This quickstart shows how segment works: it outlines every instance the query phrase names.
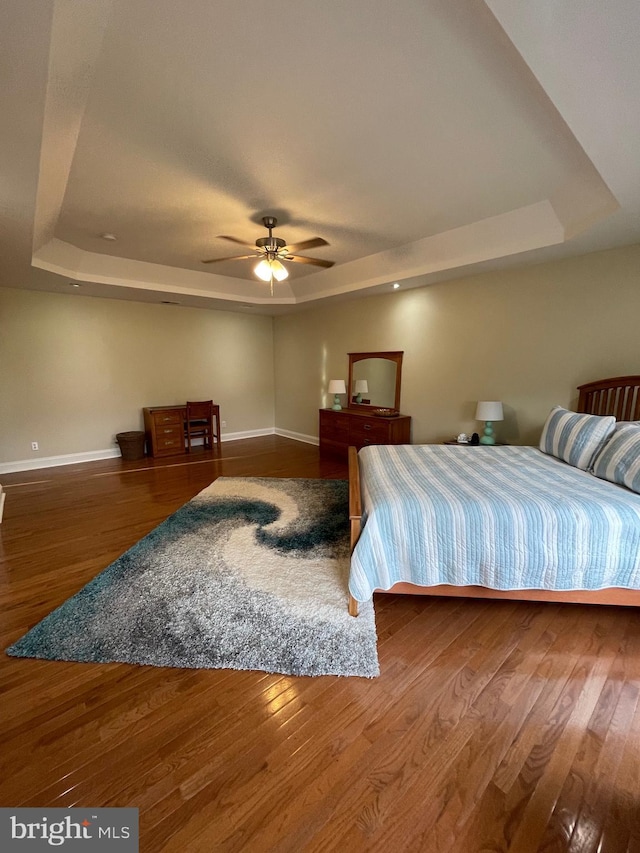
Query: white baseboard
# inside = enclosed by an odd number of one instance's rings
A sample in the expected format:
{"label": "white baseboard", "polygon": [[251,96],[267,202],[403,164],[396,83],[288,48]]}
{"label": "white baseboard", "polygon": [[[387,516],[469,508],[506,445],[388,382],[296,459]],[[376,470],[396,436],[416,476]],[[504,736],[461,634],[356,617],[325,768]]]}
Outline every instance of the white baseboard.
{"label": "white baseboard", "polygon": [[292,431],[276,428],[274,433],[277,435],[317,446],[319,445],[319,437],[308,435]]}
{"label": "white baseboard", "polygon": [[222,442],[232,441],[263,436],[271,435],[275,434],[275,429],[273,427],[261,429],[232,433],[221,434],[221,438]]}
{"label": "white baseboard", "polygon": [[[25,460],[17,460],[12,462],[0,463],[0,475],[10,473],[68,465],[119,457],[120,453],[119,447],[100,450],[46,457],[41,457]],[[223,434],[221,438],[222,442],[233,441],[276,434],[285,437],[307,443],[318,445],[319,441],[317,438],[281,429],[270,428]],[[193,444],[203,443],[202,438]]]}
{"label": "white baseboard", "polygon": [[120,452],[119,448],[111,448],[100,450],[54,456],[46,457],[42,457],[26,460],[19,460],[12,462],[0,463],[0,474],[18,472],[66,465],[112,458],[120,456]]}

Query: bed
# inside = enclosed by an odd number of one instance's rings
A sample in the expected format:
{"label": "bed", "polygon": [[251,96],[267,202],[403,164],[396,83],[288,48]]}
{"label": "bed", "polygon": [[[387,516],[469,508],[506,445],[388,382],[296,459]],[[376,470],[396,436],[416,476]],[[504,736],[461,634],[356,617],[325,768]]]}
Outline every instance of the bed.
{"label": "bed", "polygon": [[[584,470],[533,447],[504,446],[464,448],[441,445],[371,445],[359,451],[349,448],[349,502],[352,552],[349,585],[349,612],[355,617],[359,603],[380,592],[640,606],[640,493],[593,475],[590,464]],[[607,418],[608,442],[614,433],[610,421],[640,421],[640,375],[601,380],[580,386],[576,412]],[[624,428],[633,433],[638,426]]]}

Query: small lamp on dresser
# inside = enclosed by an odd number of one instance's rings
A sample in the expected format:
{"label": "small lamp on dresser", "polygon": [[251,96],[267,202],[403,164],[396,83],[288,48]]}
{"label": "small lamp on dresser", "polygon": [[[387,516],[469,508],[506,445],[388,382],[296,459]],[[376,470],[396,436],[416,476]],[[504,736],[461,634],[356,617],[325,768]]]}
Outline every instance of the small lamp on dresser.
{"label": "small lamp on dresser", "polygon": [[355,381],[355,389],[356,394],[355,398],[355,402],[359,404],[362,403],[362,394],[368,393],[368,383],[366,379],[360,379]]}
{"label": "small lamp on dresser", "polygon": [[498,401],[478,401],[475,417],[476,420],[485,422],[484,434],[480,439],[480,443],[486,445],[495,445],[495,440],[493,426],[493,422],[504,420],[502,403]]}
{"label": "small lamp on dresser", "polygon": [[340,411],[342,408],[339,396],[341,394],[346,394],[346,386],[344,380],[341,379],[337,380],[329,380],[328,390],[330,394],[334,394],[334,401],[332,407],[333,411]]}

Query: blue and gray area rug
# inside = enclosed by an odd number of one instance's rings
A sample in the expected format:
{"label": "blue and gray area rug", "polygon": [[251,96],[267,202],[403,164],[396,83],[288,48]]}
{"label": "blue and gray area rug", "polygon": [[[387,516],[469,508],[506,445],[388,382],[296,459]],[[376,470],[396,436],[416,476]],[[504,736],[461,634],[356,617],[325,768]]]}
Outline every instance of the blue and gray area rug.
{"label": "blue and gray area rug", "polygon": [[361,605],[357,619],[347,615],[349,552],[348,483],[336,480],[242,478],[219,478],[145,537],[7,650],[12,656],[88,662],[119,662],[175,667],[256,670],[295,675],[333,675],[374,677],[379,674],[373,604]]}

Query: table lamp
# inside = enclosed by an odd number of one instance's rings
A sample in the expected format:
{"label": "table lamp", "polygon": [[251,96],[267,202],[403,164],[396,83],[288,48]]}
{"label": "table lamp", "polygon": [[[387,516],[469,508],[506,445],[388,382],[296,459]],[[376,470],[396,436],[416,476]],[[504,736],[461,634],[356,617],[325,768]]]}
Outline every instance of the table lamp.
{"label": "table lamp", "polygon": [[362,394],[368,393],[368,383],[366,379],[355,380],[355,389],[356,394],[355,401],[357,403],[362,403]]}
{"label": "table lamp", "polygon": [[485,421],[484,435],[480,438],[480,443],[486,445],[494,445],[495,441],[493,427],[493,422],[504,420],[502,403],[498,401],[481,401],[477,403],[475,419],[481,421]]}
{"label": "table lamp", "polygon": [[329,380],[328,392],[334,394],[334,402],[332,408],[335,411],[340,411],[342,408],[340,401],[339,394],[346,394],[346,388],[344,380],[340,379],[341,380]]}

